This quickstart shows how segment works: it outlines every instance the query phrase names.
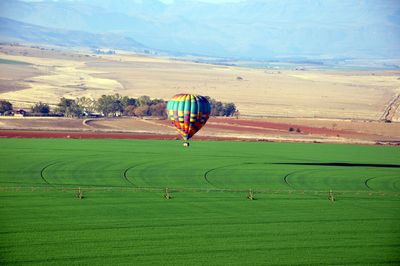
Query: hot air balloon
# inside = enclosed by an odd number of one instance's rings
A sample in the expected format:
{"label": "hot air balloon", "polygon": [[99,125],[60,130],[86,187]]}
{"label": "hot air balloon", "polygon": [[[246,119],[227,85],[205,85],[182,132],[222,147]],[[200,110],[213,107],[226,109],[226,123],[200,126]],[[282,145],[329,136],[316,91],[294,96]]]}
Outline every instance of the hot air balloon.
{"label": "hot air balloon", "polygon": [[188,94],[177,94],[168,102],[167,106],[168,118],[182,136],[185,142],[183,146],[189,146],[188,140],[205,125],[209,117],[211,109],[210,105],[207,99],[203,96]]}

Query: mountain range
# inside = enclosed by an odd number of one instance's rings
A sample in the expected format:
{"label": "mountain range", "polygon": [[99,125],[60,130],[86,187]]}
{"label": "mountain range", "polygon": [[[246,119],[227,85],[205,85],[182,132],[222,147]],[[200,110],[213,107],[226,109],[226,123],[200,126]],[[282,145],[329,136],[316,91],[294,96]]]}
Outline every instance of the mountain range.
{"label": "mountain range", "polygon": [[108,48],[115,48],[127,50],[143,52],[146,48],[145,46],[129,37],[124,37],[126,36],[110,33],[98,34],[75,30],[66,30],[44,27],[21,22],[1,17],[0,18],[0,36],[2,41],[19,42],[21,41],[31,43],[47,44],[65,47],[71,47]]}
{"label": "mountain range", "polygon": [[5,0],[0,2],[0,14],[1,18],[0,38],[11,38],[49,42],[53,40],[48,36],[57,35],[57,42],[66,45],[90,45],[110,48],[132,50],[145,47],[175,53],[242,59],[265,60],[277,58],[385,58],[391,59],[400,57],[400,0],[355,0],[351,1],[321,0],[250,0],[232,3],[222,2],[207,3],[195,1],[175,1],[169,4],[156,0],[63,0],[11,1]]}

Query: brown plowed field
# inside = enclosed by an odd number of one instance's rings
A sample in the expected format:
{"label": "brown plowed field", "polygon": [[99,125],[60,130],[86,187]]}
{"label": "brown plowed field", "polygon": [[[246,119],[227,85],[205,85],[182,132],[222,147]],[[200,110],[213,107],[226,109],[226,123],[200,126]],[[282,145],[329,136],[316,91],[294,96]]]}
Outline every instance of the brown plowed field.
{"label": "brown plowed field", "polygon": [[[291,123],[288,119],[270,121],[262,119],[210,118],[206,125],[192,139],[244,140],[263,141],[291,141],[314,142],[359,143],[372,144],[378,142],[398,142],[400,138],[396,130],[400,125],[396,123],[377,123],[371,126],[370,122],[332,121],[315,121],[315,127],[312,121],[295,120]],[[134,139],[179,139],[179,135],[168,120],[127,118],[101,119],[89,119],[43,118],[0,118],[0,137],[53,138],[101,138]],[[367,132],[362,132],[363,126],[368,126],[374,129]]]}
{"label": "brown plowed field", "polygon": [[[79,132],[73,131],[69,132],[65,131],[44,131],[22,130],[0,130],[0,138],[51,138],[92,139],[135,139],[158,140],[177,140],[181,139],[178,136],[146,133],[123,133],[101,132]],[[240,138],[228,137],[211,137],[203,136],[197,137],[196,135],[195,139],[204,140],[240,140]]]}

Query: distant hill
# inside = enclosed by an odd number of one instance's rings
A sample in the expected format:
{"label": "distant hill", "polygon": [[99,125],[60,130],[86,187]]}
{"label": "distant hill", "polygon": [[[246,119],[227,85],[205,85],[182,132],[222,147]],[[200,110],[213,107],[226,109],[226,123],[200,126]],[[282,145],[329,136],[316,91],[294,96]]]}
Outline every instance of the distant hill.
{"label": "distant hill", "polygon": [[[303,58],[400,58],[400,0],[355,0],[351,1],[323,0],[245,0],[232,3],[220,2],[206,3],[193,0],[183,1],[175,1],[170,5],[157,0],[34,0],[5,0],[0,2],[0,16],[40,26],[71,30],[85,31],[94,34],[115,34],[132,38],[149,47],[184,54],[191,54],[246,59]],[[92,35],[83,41],[90,45],[92,37],[101,37],[96,35]],[[129,47],[130,39],[119,38],[124,43]],[[99,38],[105,42],[107,38]],[[78,38],[83,40],[83,35]]]}
{"label": "distant hill", "polygon": [[4,41],[19,41],[35,43],[48,44],[69,47],[80,47],[103,48],[108,48],[128,50],[132,51],[137,50],[141,51],[145,49],[145,46],[129,37],[111,33],[97,34],[73,30],[66,30],[44,27],[20,22],[10,19],[0,17],[0,39]]}

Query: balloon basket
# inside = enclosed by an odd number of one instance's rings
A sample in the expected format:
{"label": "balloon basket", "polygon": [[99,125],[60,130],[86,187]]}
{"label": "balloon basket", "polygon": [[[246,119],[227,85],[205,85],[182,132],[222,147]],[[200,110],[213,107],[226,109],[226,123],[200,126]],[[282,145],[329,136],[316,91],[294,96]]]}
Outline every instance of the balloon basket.
{"label": "balloon basket", "polygon": [[190,143],[188,142],[184,142],[183,145],[185,147],[189,147],[190,145]]}

